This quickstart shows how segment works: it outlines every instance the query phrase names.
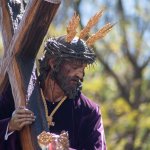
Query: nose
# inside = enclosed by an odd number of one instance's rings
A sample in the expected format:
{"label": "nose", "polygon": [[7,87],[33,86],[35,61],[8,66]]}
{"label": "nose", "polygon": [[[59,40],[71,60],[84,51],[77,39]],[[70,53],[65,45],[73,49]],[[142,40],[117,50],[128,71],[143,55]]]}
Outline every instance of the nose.
{"label": "nose", "polygon": [[83,79],[84,75],[84,71],[85,67],[81,67],[83,68],[78,68],[76,74],[76,75],[79,79]]}

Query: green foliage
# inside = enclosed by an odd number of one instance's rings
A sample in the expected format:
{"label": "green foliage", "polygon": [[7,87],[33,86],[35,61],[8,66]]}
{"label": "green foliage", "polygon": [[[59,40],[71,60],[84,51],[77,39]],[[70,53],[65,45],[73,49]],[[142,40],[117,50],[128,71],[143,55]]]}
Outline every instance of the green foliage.
{"label": "green foliage", "polygon": [[[96,9],[99,10],[99,6],[107,6],[106,14],[101,20],[103,24],[107,19],[111,22],[117,22],[117,23],[110,33],[105,39],[95,43],[97,55],[97,63],[93,66],[88,67],[85,72],[86,76],[83,85],[83,93],[94,101],[100,105],[100,111],[101,109],[104,124],[107,143],[108,150],[150,150],[150,85],[150,66],[149,62],[150,58],[149,43],[150,32],[149,28],[150,8],[150,2],[145,0],[141,1],[132,0],[134,1],[127,0],[123,4],[121,0],[109,1],[95,0],[90,3],[91,1],[82,0],[78,1],[71,1],[65,0],[56,17],[54,22],[50,27],[47,35],[45,38],[52,36],[58,36],[66,34],[66,24],[73,14],[75,8],[80,15],[81,19],[80,26],[82,27],[90,16],[90,15],[95,13]],[[42,46],[38,57],[41,57],[43,49],[43,44]],[[2,45],[0,39],[0,55],[2,50]],[[86,7],[92,11],[87,11]],[[97,27],[93,29],[97,31]]]}
{"label": "green foliage", "polygon": [[[115,85],[114,81],[109,78],[102,73],[102,69],[101,65],[97,64],[96,66],[89,68],[87,68],[85,73],[86,73],[85,81],[83,85],[83,93],[84,93],[89,97],[98,103],[99,103],[102,114],[103,120],[104,123],[106,136],[108,149],[123,150],[128,141],[126,140],[131,138],[130,137],[129,135],[134,131],[136,131],[135,143],[134,144],[135,149],[141,147],[141,149],[145,149],[149,148],[150,144],[148,144],[148,138],[146,138],[147,144],[145,143],[143,144],[142,140],[146,133],[150,131],[150,104],[141,104],[139,108],[140,109],[132,109],[132,108],[126,101],[123,97],[116,97],[117,92],[117,88]],[[147,88],[146,83],[145,83],[143,88]]]}

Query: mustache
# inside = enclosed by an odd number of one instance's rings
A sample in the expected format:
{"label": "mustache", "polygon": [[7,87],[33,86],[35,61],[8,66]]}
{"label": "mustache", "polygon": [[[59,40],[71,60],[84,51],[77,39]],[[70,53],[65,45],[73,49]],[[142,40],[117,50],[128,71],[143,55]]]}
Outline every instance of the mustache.
{"label": "mustache", "polygon": [[71,81],[79,82],[83,82],[83,78],[75,77],[70,78]]}

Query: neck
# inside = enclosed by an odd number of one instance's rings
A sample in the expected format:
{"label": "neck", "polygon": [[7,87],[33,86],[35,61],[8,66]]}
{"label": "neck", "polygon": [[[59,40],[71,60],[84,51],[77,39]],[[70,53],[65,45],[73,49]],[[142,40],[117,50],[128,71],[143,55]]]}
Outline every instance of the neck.
{"label": "neck", "polygon": [[63,91],[62,90],[54,80],[53,80],[48,76],[45,81],[45,85],[43,89],[42,88],[43,92],[45,99],[46,99],[52,102],[56,102],[59,101],[65,96]]}

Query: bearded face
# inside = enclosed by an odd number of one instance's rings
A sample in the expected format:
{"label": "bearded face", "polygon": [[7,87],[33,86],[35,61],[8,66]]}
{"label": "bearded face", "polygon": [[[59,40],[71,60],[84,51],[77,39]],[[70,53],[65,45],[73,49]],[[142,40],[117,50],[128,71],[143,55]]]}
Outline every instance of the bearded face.
{"label": "bearded face", "polygon": [[71,99],[75,98],[80,90],[82,89],[82,85],[84,74],[84,70],[86,66],[87,65],[82,63],[64,62],[66,63],[62,64],[60,69],[55,75],[55,79],[57,83],[64,92],[66,96],[67,96]]}

